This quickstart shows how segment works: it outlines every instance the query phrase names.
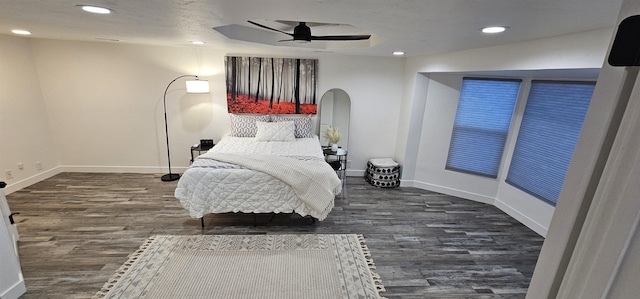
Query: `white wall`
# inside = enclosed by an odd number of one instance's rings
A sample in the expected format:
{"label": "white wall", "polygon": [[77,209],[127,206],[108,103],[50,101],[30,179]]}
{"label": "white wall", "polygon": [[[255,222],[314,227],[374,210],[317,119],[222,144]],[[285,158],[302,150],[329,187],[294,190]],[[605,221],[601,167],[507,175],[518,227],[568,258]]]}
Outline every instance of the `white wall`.
{"label": "white wall", "polygon": [[[244,53],[193,47],[172,47],[146,46],[98,42],[81,42],[0,36],[0,46],[11,50],[15,58],[3,55],[0,60],[11,64],[1,73],[5,81],[16,83],[3,86],[2,112],[13,117],[0,119],[3,128],[15,127],[10,136],[0,136],[4,140],[12,140],[11,144],[2,142],[2,169],[14,168],[14,175],[18,180],[15,164],[21,161],[29,168],[36,161],[43,161],[45,167],[63,171],[165,173],[167,164],[163,116],[163,93],[168,83],[176,77],[185,74],[196,74],[209,81],[212,92],[208,94],[185,94],[183,78],[175,82],[167,93],[167,105],[172,167],[175,172],[181,172],[188,166],[190,157],[189,147],[203,138],[212,138],[217,141],[230,130],[225,96],[224,55],[235,55],[313,58],[319,58],[319,98],[327,89],[340,88],[347,92],[351,100],[350,156],[350,174],[362,174],[367,160],[372,157],[393,155],[398,122],[404,64],[403,59],[343,56],[311,52],[299,53],[272,52]],[[30,71],[20,76],[22,81],[14,82],[18,75],[5,73],[9,69]],[[28,97],[29,102],[17,101],[16,97]]]}
{"label": "white wall", "polygon": [[451,135],[454,123],[462,80],[462,75],[440,74],[429,74],[430,81],[426,97],[426,104],[423,117],[419,148],[417,155],[414,179],[414,186],[450,194],[487,203],[493,203],[498,187],[498,180],[490,178],[472,175],[453,171],[445,170]]}
{"label": "white wall", "polygon": [[[588,74],[602,66],[612,30],[594,31],[503,46],[452,53],[435,56],[412,58],[407,59],[405,78],[405,94],[402,104],[396,152],[397,159],[410,167],[403,167],[403,186],[413,186],[466,198],[495,205],[543,236],[545,236],[554,211],[553,207],[504,183],[508,163],[503,163],[497,180],[444,170],[455,115],[461,82],[464,74],[483,74],[509,76],[534,76],[541,73],[546,76],[555,72],[564,75],[568,73],[555,70],[569,70],[568,74],[581,74],[577,70],[586,70]],[[512,127],[505,153],[506,158],[511,152],[515,141],[514,134],[518,129]],[[514,115],[514,123],[518,123],[525,106],[521,102]],[[416,109],[423,109],[419,113]]]}
{"label": "white wall", "polygon": [[349,95],[351,102],[351,117],[349,133],[349,154],[348,158],[351,162],[346,174],[362,176],[367,162],[370,158],[385,157],[390,157],[394,155],[396,137],[400,114],[400,107],[403,91],[404,60],[396,58],[364,57],[350,56],[334,56],[320,57],[319,67],[320,87],[321,92],[336,88],[342,89]]}
{"label": "white wall", "polygon": [[186,94],[184,79],[174,82],[167,94],[167,109],[173,166],[187,166],[189,159],[189,146],[206,137],[218,138],[229,128],[224,96],[223,53],[219,52],[198,53],[189,48],[149,47],[104,43],[33,40],[33,51],[48,112],[54,139],[60,155],[60,161],[65,170],[87,171],[162,172],[161,166],[167,164],[163,114],[163,94],[167,84],[176,77],[185,74],[201,75],[210,81],[211,94]]}
{"label": "white wall", "polygon": [[[5,181],[8,185],[5,190],[7,194],[11,193],[57,173],[58,159],[57,151],[49,127],[49,123],[35,65],[32,58],[31,44],[29,39],[0,35],[0,163],[0,180]],[[14,179],[8,179],[4,172],[10,168]],[[41,170],[37,168],[38,161],[43,166]],[[18,169],[18,163],[22,163],[23,169]]]}

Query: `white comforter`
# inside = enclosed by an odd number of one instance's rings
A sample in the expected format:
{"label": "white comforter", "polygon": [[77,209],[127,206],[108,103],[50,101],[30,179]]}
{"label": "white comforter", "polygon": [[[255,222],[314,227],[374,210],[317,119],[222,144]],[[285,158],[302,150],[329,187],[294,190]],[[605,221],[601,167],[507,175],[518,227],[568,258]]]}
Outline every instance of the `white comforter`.
{"label": "white comforter", "polygon": [[[341,185],[334,171],[325,164],[318,138],[300,138],[293,142],[259,142],[251,138],[225,137],[211,150],[194,161],[193,165],[182,176],[175,191],[175,195],[189,212],[191,217],[199,218],[208,213],[239,212],[252,213],[289,213],[294,212],[303,216],[310,215],[320,220],[324,219],[333,206],[333,199],[341,190]],[[305,187],[305,183],[295,182],[293,187],[283,181],[284,177],[280,179],[265,172],[249,169],[250,165],[241,166],[212,159],[218,154],[219,158],[232,154],[254,158],[274,155],[287,158],[274,158],[271,162],[288,158],[310,162],[320,168],[325,167],[328,184],[323,188],[331,190],[333,194],[327,197],[319,197],[317,192],[306,192],[307,186],[317,185],[316,181]],[[294,176],[299,181],[304,175]]]}

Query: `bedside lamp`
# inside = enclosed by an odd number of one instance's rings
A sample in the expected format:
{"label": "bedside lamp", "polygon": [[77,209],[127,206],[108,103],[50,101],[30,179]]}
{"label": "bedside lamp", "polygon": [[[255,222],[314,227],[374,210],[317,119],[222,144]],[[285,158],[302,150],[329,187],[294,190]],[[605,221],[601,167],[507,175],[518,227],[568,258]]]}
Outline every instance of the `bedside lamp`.
{"label": "bedside lamp", "polygon": [[163,181],[174,181],[180,178],[180,174],[176,174],[172,173],[171,169],[170,156],[170,150],[168,132],[168,128],[166,106],[166,95],[168,90],[172,83],[181,78],[186,77],[194,77],[196,80],[186,80],[186,89],[187,93],[209,93],[209,85],[207,80],[199,80],[198,76],[194,75],[182,75],[172,80],[168,85],[165,90],[163,99],[164,107],[164,117],[167,151],[168,165],[169,173],[162,176],[161,179]]}

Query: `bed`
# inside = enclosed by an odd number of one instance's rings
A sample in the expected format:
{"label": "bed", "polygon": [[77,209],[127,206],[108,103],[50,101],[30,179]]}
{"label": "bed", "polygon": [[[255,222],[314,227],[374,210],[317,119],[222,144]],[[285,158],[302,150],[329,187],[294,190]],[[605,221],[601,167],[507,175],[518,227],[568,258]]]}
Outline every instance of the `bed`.
{"label": "bed", "polygon": [[335,196],[341,192],[342,184],[334,170],[326,162],[317,136],[300,129],[303,125],[296,124],[310,122],[310,118],[273,118],[266,119],[262,116],[241,116],[249,119],[237,125],[239,116],[232,115],[232,132],[224,137],[210,150],[197,158],[181,177],[175,190],[175,196],[193,218],[202,218],[205,214],[234,212],[251,213],[295,213],[304,217],[309,216],[319,220],[325,219],[333,207]]}

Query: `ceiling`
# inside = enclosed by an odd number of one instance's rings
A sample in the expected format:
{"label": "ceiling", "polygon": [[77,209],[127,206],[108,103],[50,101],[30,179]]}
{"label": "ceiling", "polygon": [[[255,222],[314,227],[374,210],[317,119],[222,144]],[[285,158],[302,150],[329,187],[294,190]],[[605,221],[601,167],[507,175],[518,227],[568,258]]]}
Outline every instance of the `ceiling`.
{"label": "ceiling", "polygon": [[[257,51],[261,49],[296,51],[320,51],[352,55],[391,56],[393,51],[405,51],[407,56],[426,55],[486,47],[606,28],[615,27],[622,0],[395,0],[220,0],[214,1],[174,0],[1,0],[0,5],[0,34],[11,34],[11,29],[24,29],[32,32],[29,38],[39,38],[175,46],[200,47],[225,50],[240,49]],[[288,32],[286,24],[275,25],[274,20],[301,21],[344,25],[321,25],[311,27],[313,35],[358,34],[373,34],[369,42],[315,42],[304,44],[276,41],[289,38],[283,34],[259,28],[248,23],[247,20],[262,22]],[[114,10],[111,15],[98,15],[86,13],[79,8],[78,4],[88,4],[105,7]],[[508,26],[504,33],[490,35],[479,32],[483,26]],[[205,41],[204,45],[190,45],[193,40]]]}

